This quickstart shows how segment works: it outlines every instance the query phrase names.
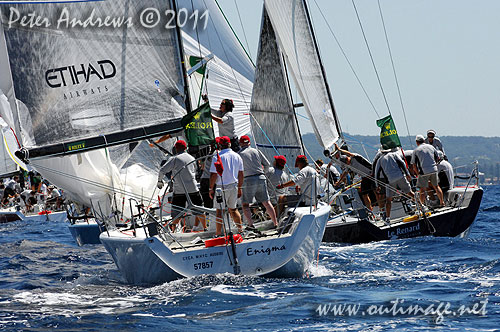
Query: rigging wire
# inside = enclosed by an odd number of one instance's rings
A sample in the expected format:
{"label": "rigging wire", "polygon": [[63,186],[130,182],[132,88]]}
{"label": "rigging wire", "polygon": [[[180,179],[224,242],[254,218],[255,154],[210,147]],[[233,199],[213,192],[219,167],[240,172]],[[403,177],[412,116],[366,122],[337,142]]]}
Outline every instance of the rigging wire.
{"label": "rigging wire", "polygon": [[389,41],[385,23],[382,10],[381,7],[380,0],[376,0],[378,1],[378,6],[382,24],[383,26],[386,42],[388,49],[394,76],[400,102],[403,114],[406,127],[408,135],[408,138],[410,142],[411,147],[413,143],[411,139],[411,136],[408,124],[404,105],[398,79],[396,72],[395,66],[391,49]]}
{"label": "rigging wire", "polygon": [[252,56],[249,45],[245,30],[241,17],[238,5],[237,4],[237,0],[234,0],[234,1],[236,8],[238,16],[243,33],[244,37],[248,52],[250,56],[251,58]]}
{"label": "rigging wire", "polygon": [[368,93],[363,84],[347,55],[340,43],[340,42],[335,34],[333,30],[316,0],[314,0],[315,3],[330,32],[332,35],[340,50],[348,64],[356,79],[373,109],[379,119],[381,117],[380,116],[373,102],[369,96]]}
{"label": "rigging wire", "polygon": [[[220,11],[229,27],[233,33],[238,42],[247,56],[249,60],[255,68],[255,65],[252,59],[247,51],[241,42],[237,35],[226,16],[223,11],[217,0],[215,0],[215,2]],[[211,21],[214,26],[214,28],[216,31],[217,33],[217,30],[213,21],[211,15],[209,15]],[[208,10],[205,0],[203,0],[205,7]],[[218,35],[219,39],[221,38]]]}
{"label": "rigging wire", "polygon": [[[242,89],[237,79],[237,76],[231,63],[230,62],[230,57],[229,57],[223,42],[221,38],[217,28],[214,22],[213,21],[212,16],[209,16],[217,36],[221,45],[223,51],[226,57],[232,73],[237,85],[237,86],[242,98],[245,105],[249,110],[250,107],[248,102],[247,102]],[[222,11],[222,10],[217,1],[215,1],[220,11],[226,20],[227,23],[240,44],[240,45],[248,56],[248,54],[239,40],[229,22]],[[205,0],[203,0],[206,9],[208,10]],[[252,61],[250,57],[249,58],[251,63],[255,66]]]}
{"label": "rigging wire", "polygon": [[366,36],[360,17],[354,0],[351,0],[353,7],[355,11],[356,15],[366,46],[373,66],[379,85],[386,105],[388,110],[389,114],[391,114],[390,108],[381,81],[377,68],[375,64],[373,56],[369,45]]}

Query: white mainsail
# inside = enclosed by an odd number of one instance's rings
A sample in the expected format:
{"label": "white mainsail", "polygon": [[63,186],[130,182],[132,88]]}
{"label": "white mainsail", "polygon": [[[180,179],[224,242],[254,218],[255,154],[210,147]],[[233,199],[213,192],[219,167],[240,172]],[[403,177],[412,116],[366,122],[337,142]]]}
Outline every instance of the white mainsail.
{"label": "white mainsail", "polygon": [[265,6],[278,40],[282,52],[285,56],[287,67],[293,78],[311,122],[318,142],[325,148],[331,147],[340,137],[340,127],[334,113],[334,107],[330,97],[329,91],[323,71],[320,57],[317,49],[304,0],[265,0]]}
{"label": "white mainsail", "polygon": [[[61,143],[68,151],[68,141],[72,141],[76,150],[92,141],[88,138],[139,129],[139,136],[143,126],[160,125],[170,119],[181,118],[186,112],[183,77],[178,36],[175,29],[132,27],[125,26],[119,29],[67,29],[60,31],[37,28],[32,29],[12,28],[2,33],[10,59],[5,65],[13,71],[13,80],[9,78],[8,83],[14,86],[19,107],[11,112],[23,119],[13,121],[13,125],[22,124],[23,146],[29,149],[50,147]],[[126,145],[58,157],[31,158],[31,165],[52,183],[64,189],[69,197],[86,205],[100,201],[104,214],[108,215],[117,201],[121,202],[125,197],[146,198],[154,197],[157,171],[164,154],[142,142],[136,146]],[[201,0],[184,4],[189,9],[209,10],[210,17],[206,28],[195,32],[187,21],[184,35],[192,40],[183,48],[195,55],[201,50],[205,54],[215,54],[215,59],[208,64],[209,76],[206,81],[212,104],[216,105],[224,98],[235,99],[235,114],[240,114],[236,123],[239,134],[247,133],[249,129],[248,112],[253,79],[253,66],[236,40],[214,1]],[[34,4],[14,5],[20,13],[35,7],[40,14],[48,15],[66,5],[76,17],[92,8],[97,14],[136,17],[145,4],[127,0],[104,2],[38,5]],[[148,0],[152,7],[173,9],[171,1]],[[10,6],[1,6],[4,23]],[[131,215],[126,201],[124,216]]]}

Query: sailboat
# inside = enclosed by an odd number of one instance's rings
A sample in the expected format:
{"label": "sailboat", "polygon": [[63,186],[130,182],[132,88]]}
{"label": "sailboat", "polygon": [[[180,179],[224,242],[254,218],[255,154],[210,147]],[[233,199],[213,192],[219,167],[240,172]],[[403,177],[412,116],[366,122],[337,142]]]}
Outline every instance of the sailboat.
{"label": "sailboat", "polygon": [[[177,45],[177,29],[146,29],[136,25],[132,29],[124,25],[107,29],[59,29],[55,26],[26,28],[19,25],[7,26],[11,7],[22,13],[36,12],[45,17],[51,17],[65,7],[78,17],[83,17],[94,9],[96,14],[113,17],[138,17],[143,6],[129,0],[100,2],[36,3],[0,5],[2,23],[0,41],[2,71],[1,80],[7,84],[1,88],[9,103],[1,108],[1,116],[16,135],[21,145],[17,154],[51,183],[65,190],[67,198],[91,209],[107,220],[110,216],[118,222],[129,219],[131,214],[129,199],[148,201],[153,195],[157,176],[140,164],[126,165],[127,161],[138,146],[137,141],[182,131],[181,119],[186,113],[186,97],[183,70],[178,52],[172,45]],[[153,1],[152,5],[162,9],[164,1]],[[144,246],[153,258],[157,257]],[[142,261],[135,261],[135,267]]]}
{"label": "sailboat", "polygon": [[[270,157],[283,152],[289,159],[303,153],[285,68],[285,61],[304,97],[302,99],[312,117],[318,121],[312,125],[318,128],[318,137],[335,142],[336,137],[335,126],[326,126],[324,122],[325,117],[329,122],[334,121],[334,115],[330,107],[326,117],[323,109],[318,110],[314,102],[326,101],[330,103],[323,71],[307,84],[301,84],[307,76],[299,69],[304,57],[304,44],[314,45],[314,38],[304,1],[287,2],[277,1],[266,1],[263,14],[259,48],[251,108],[252,133],[258,148]],[[291,207],[284,221],[287,226],[277,230],[256,223],[256,227],[261,229],[260,234],[246,234],[242,242],[236,243],[226,240],[226,246],[211,246],[212,240],[205,238],[205,234],[199,233],[183,238],[174,234],[161,233],[147,240],[148,246],[160,257],[162,261],[183,277],[209,273],[234,273],[250,275],[300,277],[306,272],[310,264],[317,254],[330,209],[329,205],[318,201],[315,206]],[[296,26],[301,38],[298,46],[291,43],[288,26]],[[317,88],[324,92],[320,99],[306,98],[311,90]],[[319,54],[313,49],[314,59],[319,60]],[[319,190],[313,186],[309,190]],[[292,14],[292,7],[297,11]]]}
{"label": "sailboat", "polygon": [[[372,213],[364,207],[355,188],[351,187],[341,191],[335,195],[333,212],[328,222],[323,239],[324,242],[359,243],[417,237],[421,236],[456,237],[463,237],[468,235],[478,212],[484,190],[478,184],[479,178],[477,164],[471,172],[466,185],[453,187],[445,195],[445,206],[440,208],[429,208],[418,205],[410,204],[406,198],[394,201],[391,210],[391,220],[387,222],[375,219]],[[379,208],[374,208],[375,213]]]}
{"label": "sailboat", "polygon": [[[428,201],[426,206],[420,203],[417,196],[412,201],[394,188],[387,188],[396,192],[398,197],[392,204],[390,220],[383,220],[379,217],[380,207],[376,206],[372,211],[365,207],[358,193],[359,185],[348,185],[337,192],[331,190],[332,196],[328,198],[332,208],[331,215],[328,222],[323,240],[324,242],[363,243],[374,241],[408,238],[423,236],[443,236],[448,237],[465,236],[469,233],[478,212],[484,190],[479,185],[479,174],[477,161],[475,162],[469,176],[465,178],[466,182],[460,186],[453,186],[445,195],[444,199],[445,207],[432,206],[432,203]],[[331,159],[346,170],[350,167],[333,158]],[[359,174],[363,177],[373,178],[373,174]],[[393,130],[393,135],[398,135],[395,127],[387,127]],[[381,189],[384,191],[388,184]],[[400,142],[397,146],[401,147]]]}
{"label": "sailboat", "polygon": [[[119,29],[67,29],[62,31],[48,27],[28,29],[15,25],[1,33],[8,60],[6,72],[13,87],[9,92],[10,106],[2,108],[2,115],[20,139],[23,148],[16,153],[51,182],[64,189],[71,199],[92,208],[94,214],[106,222],[114,221],[115,230],[108,229],[99,236],[127,281],[135,283],[157,283],[192,274],[227,272],[261,275],[273,273],[288,276],[301,276],[317,253],[329,210],[327,204],[295,208],[288,216],[288,228],[268,231],[268,237],[248,239],[234,245],[231,252],[221,247],[204,248],[199,243],[193,244],[192,254],[213,253],[216,260],[209,270],[202,261],[198,271],[194,272],[198,263],[181,261],[186,249],[181,234],[174,241],[183,253],[168,258],[164,252],[172,248],[164,233],[154,234],[164,230],[148,218],[139,224],[147,209],[156,207],[156,171],[142,163],[135,162],[134,156],[144,156],[144,140],[170,134],[174,136],[183,133],[182,118],[194,108],[195,102],[191,95],[183,41],[189,39],[178,26],[174,29],[147,29],[124,25]],[[209,79],[209,99],[220,93],[224,97],[232,97],[227,90],[227,79],[235,81],[234,96],[244,102],[237,103],[248,110],[250,98],[245,93],[253,79],[253,67],[250,71],[233,35],[220,23],[224,21],[214,1],[191,1],[188,11],[203,8],[211,13],[209,28],[202,43],[202,31],[191,29],[191,39],[195,39],[199,53],[205,53],[201,46],[214,55],[200,54],[201,60],[214,65],[210,73],[219,80]],[[129,0],[111,2],[73,3],[66,4],[76,16],[86,13],[90,7],[100,14],[137,17],[142,7]],[[59,3],[40,5],[34,4],[14,5],[19,12],[28,12],[36,6],[37,12],[48,17],[61,8]],[[152,1],[159,7],[175,11],[177,2]],[[2,21],[6,22],[10,6],[1,6]]]}

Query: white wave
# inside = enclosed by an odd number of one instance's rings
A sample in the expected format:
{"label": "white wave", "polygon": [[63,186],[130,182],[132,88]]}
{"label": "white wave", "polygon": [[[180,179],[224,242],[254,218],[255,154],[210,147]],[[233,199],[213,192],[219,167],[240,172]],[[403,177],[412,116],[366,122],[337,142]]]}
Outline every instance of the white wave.
{"label": "white wave", "polygon": [[310,277],[321,277],[330,276],[334,275],[334,271],[328,268],[324,265],[320,264],[314,264],[314,263],[310,265],[308,270],[310,274]]}
{"label": "white wave", "polygon": [[254,289],[248,291],[238,290],[240,287],[225,285],[216,285],[211,288],[211,290],[217,292],[228,295],[243,296],[248,296],[257,297],[265,299],[275,299],[283,295],[283,292],[266,292],[259,289],[261,287],[251,287]]}

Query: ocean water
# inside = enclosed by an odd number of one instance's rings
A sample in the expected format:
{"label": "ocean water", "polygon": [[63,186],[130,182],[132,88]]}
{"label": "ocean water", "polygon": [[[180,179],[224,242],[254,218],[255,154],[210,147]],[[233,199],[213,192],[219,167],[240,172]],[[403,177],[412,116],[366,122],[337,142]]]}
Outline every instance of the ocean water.
{"label": "ocean water", "polygon": [[[350,246],[326,243],[321,247],[319,260],[315,262],[308,277],[301,279],[270,279],[228,275],[204,276],[180,280],[152,287],[131,286],[124,283],[111,258],[101,245],[78,247],[73,241],[66,224],[50,222],[34,223],[18,222],[0,225],[0,330],[13,331],[169,331],[426,331],[500,331],[500,186],[486,187],[480,211],[468,238],[439,238],[427,237]],[[413,305],[416,311],[409,311]]]}

